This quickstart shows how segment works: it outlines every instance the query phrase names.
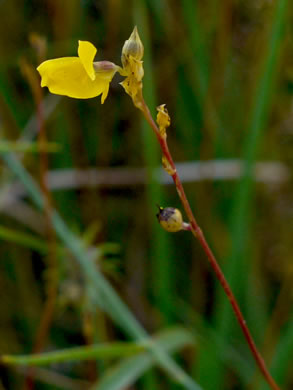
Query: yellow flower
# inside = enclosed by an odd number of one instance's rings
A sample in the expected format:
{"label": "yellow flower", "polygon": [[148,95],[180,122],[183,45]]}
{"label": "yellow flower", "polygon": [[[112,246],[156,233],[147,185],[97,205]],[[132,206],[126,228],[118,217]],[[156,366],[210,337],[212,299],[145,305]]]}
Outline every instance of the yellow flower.
{"label": "yellow flower", "polygon": [[68,96],[74,98],[86,99],[95,97],[102,94],[101,103],[103,104],[108,94],[109,89],[109,85],[114,75],[119,67],[112,63],[107,61],[93,62],[97,49],[90,42],[84,41],[79,41],[78,53],[78,57],[67,57],[44,61],[37,69],[41,76],[41,87],[47,86],[51,93]]}

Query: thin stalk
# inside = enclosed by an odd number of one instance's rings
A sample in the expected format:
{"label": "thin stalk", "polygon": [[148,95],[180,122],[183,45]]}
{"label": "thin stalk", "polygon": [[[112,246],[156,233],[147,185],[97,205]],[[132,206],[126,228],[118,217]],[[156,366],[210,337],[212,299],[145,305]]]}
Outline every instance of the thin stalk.
{"label": "thin stalk", "polygon": [[141,110],[145,118],[154,132],[160,145],[163,156],[166,158],[171,168],[174,173],[171,175],[183,207],[190,223],[190,229],[193,235],[197,238],[205,253],[217,278],[224,290],[230,302],[238,322],[241,328],[258,367],[262,373],[267,382],[273,390],[280,390],[279,386],[276,383],[269,372],[261,355],[257,348],[252,336],[246,324],[245,320],[234,295],[213,253],[207,242],[203,233],[194,216],[179,176],[177,172],[173,159],[168,147],[166,135],[162,135],[159,130],[159,129],[151,115],[150,111],[144,100],[142,94],[140,97],[140,104],[136,106]]}

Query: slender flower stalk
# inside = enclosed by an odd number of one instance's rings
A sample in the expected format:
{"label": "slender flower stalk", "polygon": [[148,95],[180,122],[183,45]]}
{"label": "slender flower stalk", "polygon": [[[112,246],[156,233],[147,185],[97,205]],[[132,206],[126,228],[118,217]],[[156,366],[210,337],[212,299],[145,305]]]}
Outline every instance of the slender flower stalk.
{"label": "slender flower stalk", "polygon": [[[162,164],[164,169],[173,179],[178,194],[190,224],[182,223],[180,230],[190,230],[196,239],[197,238],[205,253],[217,278],[221,284],[230,302],[238,322],[243,332],[255,360],[265,379],[273,390],[280,390],[278,386],[270,374],[262,357],[256,346],[236,299],[215,257],[206,240],[204,235],[195,218],[186,195],[167,143],[167,134],[166,129],[170,126],[171,120],[164,104],[157,107],[158,112],[157,117],[157,125],[154,120],[147,105],[143,97],[143,88],[142,77],[144,73],[142,60],[143,46],[135,26],[134,31],[126,42],[122,50],[122,64],[124,58],[128,58],[126,71],[127,79],[122,84],[125,90],[131,97],[135,106],[140,109],[156,136],[162,152]],[[169,224],[159,219],[160,225],[168,231],[179,231],[170,229]]]}
{"label": "slender flower stalk", "polygon": [[141,92],[139,103],[138,105],[147,121],[157,137],[163,156],[163,161],[168,161],[168,166],[178,194],[190,224],[183,230],[190,230],[195,237],[197,238],[205,253],[216,276],[223,288],[230,302],[238,322],[241,328],[256,362],[263,375],[267,382],[273,390],[280,390],[279,386],[275,382],[267,368],[265,363],[259,351],[258,350],[241,311],[234,295],[214,255],[205,238],[204,234],[198,224],[194,216],[179,176],[171,154],[168,147],[166,134],[160,130],[152,117],[149,109],[144,100],[142,93]]}

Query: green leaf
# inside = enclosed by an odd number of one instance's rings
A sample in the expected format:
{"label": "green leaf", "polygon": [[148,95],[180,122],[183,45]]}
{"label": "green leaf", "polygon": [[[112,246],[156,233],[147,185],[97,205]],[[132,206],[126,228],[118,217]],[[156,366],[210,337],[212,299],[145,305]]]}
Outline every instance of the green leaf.
{"label": "green leaf", "polygon": [[42,240],[31,234],[25,233],[12,229],[2,226],[0,226],[0,240],[3,240],[12,242],[29,248],[37,251],[41,253],[46,254],[48,251],[48,247],[44,240]]}
{"label": "green leaf", "polygon": [[60,351],[31,355],[22,355],[18,356],[8,355],[4,355],[1,359],[4,364],[38,366],[67,361],[94,360],[92,359],[108,359],[132,355],[146,349],[146,347],[140,343],[128,342],[114,342],[112,343],[102,343],[98,345],[86,346],[65,349]]}

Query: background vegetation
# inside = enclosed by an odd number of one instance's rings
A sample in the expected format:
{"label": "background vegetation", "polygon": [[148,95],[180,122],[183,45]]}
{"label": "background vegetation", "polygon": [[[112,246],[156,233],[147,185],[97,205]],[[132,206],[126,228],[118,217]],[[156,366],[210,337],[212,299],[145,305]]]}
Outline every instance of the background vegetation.
{"label": "background vegetation", "polygon": [[[82,101],[41,93],[35,67],[45,58],[76,55],[77,40],[90,40],[98,49],[97,58],[120,63],[121,48],[136,24],[145,47],[144,96],[155,114],[155,105],[166,103],[172,120],[168,135],[169,144],[196,216],[231,284],[257,343],[282,390],[292,388],[293,331],[292,320],[293,248],[292,189],[291,174],[293,159],[292,5],[286,0],[182,0],[138,0],[134,1],[104,0],[0,0],[0,157],[1,161],[0,214],[0,291],[1,295],[0,351],[7,355],[54,351],[80,346],[89,346],[83,353],[94,360],[83,360],[79,350],[73,363],[73,351],[65,352],[65,357],[52,356],[40,366],[28,370],[21,365],[0,367],[0,389],[140,389],[265,389],[237,323],[200,247],[189,232],[167,234],[156,222],[156,205],[180,207],[176,191],[160,170],[160,156],[154,136],[119,84],[121,77],[116,75],[103,107],[98,98]],[[146,337],[138,322],[150,334],[157,334],[156,345],[178,352],[175,358],[186,374],[179,384],[175,362],[157,352],[157,359],[141,344],[132,342]]]}

